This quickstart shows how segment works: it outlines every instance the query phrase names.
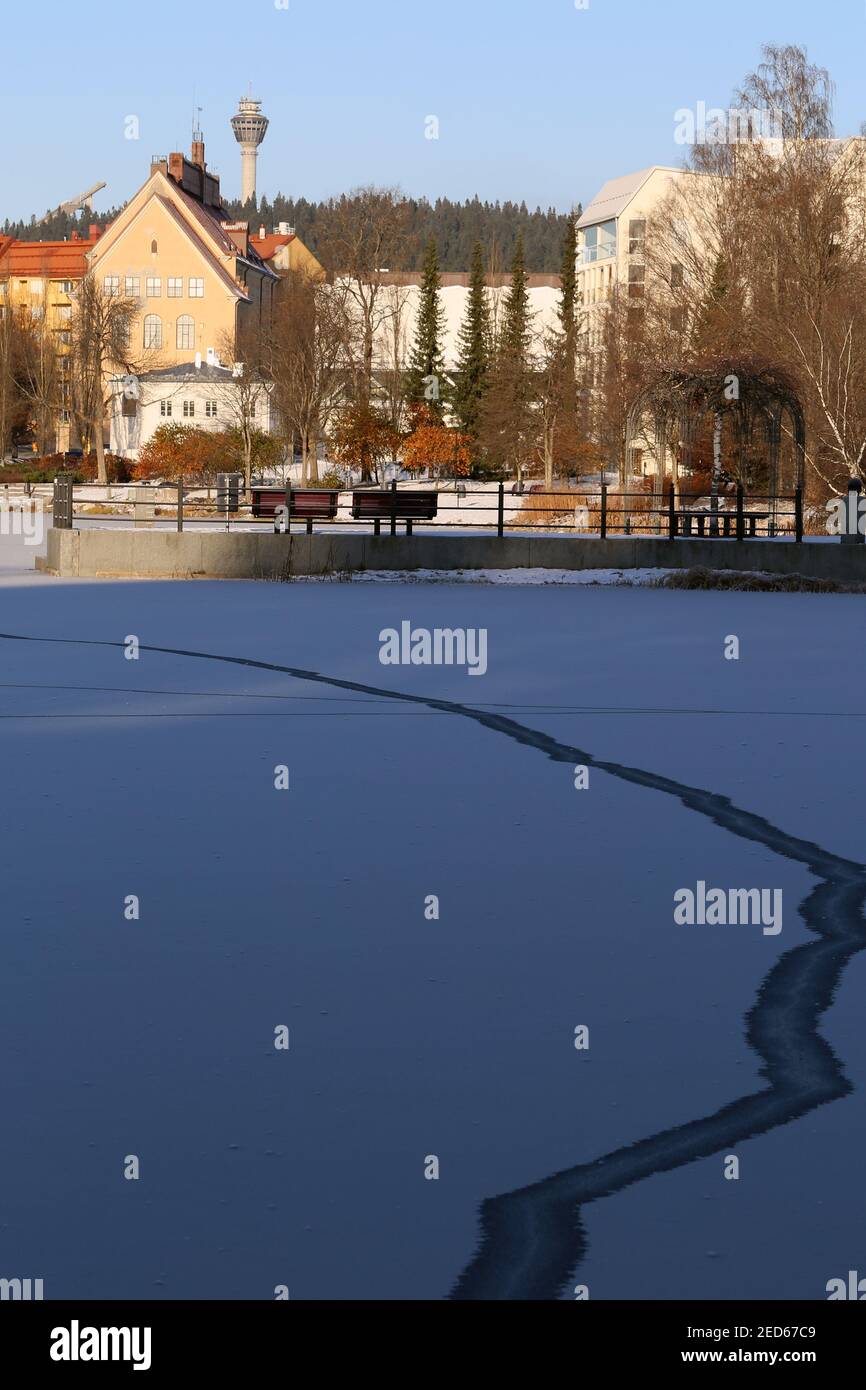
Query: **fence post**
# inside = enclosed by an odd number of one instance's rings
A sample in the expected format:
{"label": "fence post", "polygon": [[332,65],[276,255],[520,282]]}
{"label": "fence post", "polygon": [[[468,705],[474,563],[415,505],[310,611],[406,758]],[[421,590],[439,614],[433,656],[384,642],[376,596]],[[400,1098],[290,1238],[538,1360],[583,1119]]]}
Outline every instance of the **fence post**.
{"label": "fence post", "polygon": [[53,512],[53,524],[55,529],[72,529],[73,523],[73,502],[72,479],[68,477],[56,477],[54,481]]}
{"label": "fence post", "polygon": [[182,476],[178,478],[177,487],[177,529],[178,533],[183,533],[183,519],[184,485]]}
{"label": "fence post", "polygon": [[736,538],[738,542],[743,541],[745,536],[744,497],[744,489],[742,483],[738,481],[736,496]]}
{"label": "fence post", "polygon": [[497,534],[501,539],[504,535],[504,482],[500,481],[498,488]]}
{"label": "fence post", "polygon": [[804,527],[803,510],[803,496],[802,487],[798,485],[795,491],[795,541],[800,544],[803,540]]}
{"label": "fence post", "polygon": [[668,524],[669,540],[675,540],[677,533],[677,520],[675,506],[675,490],[673,480],[670,487],[668,502]]}
{"label": "fence post", "polygon": [[289,477],[286,484],[285,496],[286,518],[286,533],[291,535],[291,499],[292,489],[291,478]]}
{"label": "fence post", "polygon": [[396,478],[391,481],[391,504],[390,527],[390,533],[392,537],[396,536],[397,483]]}
{"label": "fence post", "polygon": [[841,538],[842,544],[861,544],[866,542],[866,537],[860,533],[860,510],[862,490],[862,483],[859,479],[853,478],[849,481],[848,488],[846,518],[846,527]]}
{"label": "fence post", "polygon": [[603,482],[601,486],[601,507],[600,530],[602,540],[606,539],[607,529],[608,495],[607,484]]}

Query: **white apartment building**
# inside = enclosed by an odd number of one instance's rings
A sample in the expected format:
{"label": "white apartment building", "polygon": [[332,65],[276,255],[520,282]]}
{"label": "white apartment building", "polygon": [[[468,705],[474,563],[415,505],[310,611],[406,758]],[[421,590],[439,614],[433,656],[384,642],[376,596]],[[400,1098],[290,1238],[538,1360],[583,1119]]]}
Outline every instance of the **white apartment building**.
{"label": "white apartment building", "polygon": [[583,307],[587,311],[612,300],[616,285],[628,286],[631,297],[642,298],[646,274],[644,254],[648,221],[668,196],[677,180],[696,176],[683,169],[654,166],[633,174],[608,181],[588,206],[578,222],[578,286]]}

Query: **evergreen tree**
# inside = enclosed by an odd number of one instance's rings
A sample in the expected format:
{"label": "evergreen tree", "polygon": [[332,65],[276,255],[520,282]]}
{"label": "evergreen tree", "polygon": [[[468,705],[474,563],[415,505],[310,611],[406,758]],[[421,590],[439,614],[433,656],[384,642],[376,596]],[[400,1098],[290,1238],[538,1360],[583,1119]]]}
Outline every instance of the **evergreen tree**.
{"label": "evergreen tree", "polygon": [[414,342],[406,378],[406,398],[409,403],[426,402],[432,412],[438,419],[442,418],[445,399],[447,395],[442,344],[445,333],[445,316],[440,297],[441,280],[436,242],[432,237],[428,243],[425,256]]}
{"label": "evergreen tree", "polygon": [[579,320],[579,294],[577,284],[577,228],[578,214],[574,211],[568,219],[563,239],[562,253],[560,302],[558,308],[561,368],[561,379],[552,444],[553,459],[546,461],[546,473],[550,473],[551,466],[557,467],[560,472],[569,471],[576,457],[579,441],[578,350]]}
{"label": "evergreen tree", "polygon": [[526,269],[523,235],[519,234],[511,268],[511,284],[504,301],[503,323],[500,349],[517,367],[524,367],[528,361],[531,335],[528,284],[528,273]]}
{"label": "evergreen tree", "polygon": [[489,389],[483,402],[481,435],[488,466],[496,470],[505,470],[521,478],[531,458],[535,443],[535,426],[533,406],[532,320],[529,303],[528,283],[522,235],[518,235],[511,271],[511,284],[504,301],[502,326],[494,357]]}
{"label": "evergreen tree", "polygon": [[473,252],[468,298],[464,319],[459,330],[458,347],[458,360],[453,397],[453,406],[460,430],[474,440],[478,439],[482,400],[487,389],[490,365],[490,313],[486,285],[482,243],[476,241]]}
{"label": "evergreen tree", "polygon": [[564,336],[573,343],[576,339],[577,327],[577,214],[573,211],[568,217],[563,238],[561,273],[561,294],[558,314]]}

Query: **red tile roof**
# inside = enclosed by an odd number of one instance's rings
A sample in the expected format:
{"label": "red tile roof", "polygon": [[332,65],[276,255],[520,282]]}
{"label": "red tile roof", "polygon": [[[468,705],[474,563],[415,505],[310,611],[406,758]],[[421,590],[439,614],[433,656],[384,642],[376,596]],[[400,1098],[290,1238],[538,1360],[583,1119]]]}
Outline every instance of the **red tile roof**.
{"label": "red tile roof", "polygon": [[264,237],[251,236],[249,240],[263,260],[268,261],[276,254],[279,249],[296,239],[295,235],[277,234],[271,234]]}
{"label": "red tile roof", "polygon": [[86,255],[98,238],[61,241],[24,241],[5,237],[0,239],[0,276],[37,277],[77,280],[83,278],[87,270]]}

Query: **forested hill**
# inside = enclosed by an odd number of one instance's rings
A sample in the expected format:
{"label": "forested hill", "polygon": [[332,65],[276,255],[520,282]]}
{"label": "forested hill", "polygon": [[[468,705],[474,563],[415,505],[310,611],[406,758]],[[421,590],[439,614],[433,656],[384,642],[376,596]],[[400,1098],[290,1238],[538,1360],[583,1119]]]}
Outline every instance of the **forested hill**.
{"label": "forested hill", "polygon": [[[436,239],[443,271],[468,271],[474,244],[477,239],[506,267],[510,262],[518,232],[523,232],[527,265],[529,272],[559,272],[566,215],[553,209],[529,211],[525,203],[481,202],[477,197],[459,204],[443,197],[432,204],[425,200],[409,200],[411,247],[405,269],[421,270],[424,246],[432,234]],[[317,247],[317,229],[327,209],[327,203],[276,196],[272,201],[262,196],[257,205],[244,205],[239,201],[225,202],[232,216],[248,220],[255,233],[262,224],[271,232],[279,222],[289,223],[315,254]],[[120,208],[105,212],[72,216],[57,212],[42,222],[4,223],[3,233],[25,240],[59,240],[72,237],[73,231],[86,239],[91,222],[104,227],[117,216]]]}
{"label": "forested hill", "polygon": [[[494,245],[505,267],[510,263],[518,234],[522,230],[528,270],[532,272],[558,272],[561,266],[562,246],[567,214],[551,209],[530,211],[524,203],[481,202],[477,197],[461,203],[442,197],[433,202],[409,199],[411,251],[406,269],[422,270],[424,249],[431,235],[436,239],[441,269],[447,271],[466,271],[470,268],[473,246],[479,240],[489,251]],[[264,224],[269,231],[280,222],[288,222],[313,253],[317,252],[317,225],[326,213],[327,204],[278,196],[271,201],[263,197],[256,208],[237,201],[227,203],[232,215],[249,221],[252,227]]]}

